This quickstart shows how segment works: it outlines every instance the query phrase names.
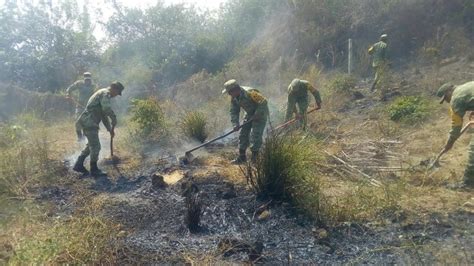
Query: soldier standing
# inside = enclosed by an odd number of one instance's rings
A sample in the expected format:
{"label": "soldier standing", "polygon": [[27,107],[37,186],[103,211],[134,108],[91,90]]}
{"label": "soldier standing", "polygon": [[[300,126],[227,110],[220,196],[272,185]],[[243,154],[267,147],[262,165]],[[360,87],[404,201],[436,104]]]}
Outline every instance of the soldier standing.
{"label": "soldier standing", "polygon": [[[248,87],[241,86],[233,79],[226,82],[224,86],[223,94],[228,93],[231,97],[231,106],[230,110],[231,122],[233,124],[235,132],[236,131],[240,130],[239,141],[239,155],[236,159],[232,161],[235,164],[239,164],[247,162],[246,151],[250,144],[253,144],[250,148],[252,152],[252,163],[256,160],[258,153],[263,141],[263,135],[269,113],[267,101],[258,90]],[[251,121],[249,124],[247,124],[240,128],[240,112],[241,108],[245,110],[246,114],[244,118],[244,123]]]}
{"label": "soldier standing", "polygon": [[[321,107],[321,97],[319,91],[316,89],[306,80],[294,79],[290,84],[288,88],[288,98],[286,116],[286,121],[290,120],[295,113],[298,120],[300,120],[300,126],[302,126],[304,130],[306,130],[307,122],[307,109],[309,105],[309,100],[308,93],[310,92],[314,97],[316,105],[316,109],[319,110]],[[298,107],[297,109],[296,104]]]}
{"label": "soldier standing", "polygon": [[[449,137],[445,146],[443,152],[449,151],[461,134],[461,130],[463,125],[463,117],[467,111],[474,111],[474,81],[472,81],[459,86],[448,83],[445,84],[440,87],[437,92],[437,96],[442,98],[440,103],[446,102],[450,103],[451,129],[449,133]],[[470,142],[468,162],[464,173],[463,182],[458,187],[474,187],[474,135],[473,135]]]}
{"label": "soldier standing", "polygon": [[384,34],[380,36],[380,41],[374,44],[370,47],[368,51],[369,55],[372,55],[373,59],[372,66],[374,68],[375,76],[374,81],[371,88],[371,92],[375,90],[377,85],[381,79],[388,69],[388,54],[387,49],[388,35]]}
{"label": "soldier standing", "polygon": [[[75,108],[75,112],[76,120],[84,110],[87,103],[92,94],[95,92],[95,86],[92,81],[91,74],[90,72],[86,72],[83,74],[84,80],[78,80],[71,85],[67,88],[66,92],[69,98],[71,97],[74,91],[78,91],[78,97],[74,100],[76,105]],[[76,128],[76,133],[79,141],[83,137],[81,128]]]}
{"label": "soldier standing", "polygon": [[90,155],[90,171],[93,176],[96,176],[107,175],[98,168],[97,164],[99,157],[99,153],[101,148],[98,133],[101,120],[113,139],[114,135],[114,129],[117,123],[116,115],[115,114],[111,107],[111,99],[122,94],[124,87],[120,82],[113,82],[109,88],[100,89],[92,95],[87,103],[85,110],[80,116],[76,123],[81,127],[88,141],[87,145],[78,158],[73,168],[74,171],[80,172],[86,174],[88,173],[87,169],[83,166],[86,157]]}

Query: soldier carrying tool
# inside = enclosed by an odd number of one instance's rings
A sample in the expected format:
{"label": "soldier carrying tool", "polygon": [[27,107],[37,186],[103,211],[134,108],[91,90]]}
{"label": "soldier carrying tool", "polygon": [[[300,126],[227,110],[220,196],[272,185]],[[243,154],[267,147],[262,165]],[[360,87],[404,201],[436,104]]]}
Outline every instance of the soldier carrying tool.
{"label": "soldier carrying tool", "polygon": [[[239,156],[231,162],[238,165],[247,161],[246,151],[250,144],[253,144],[250,148],[252,152],[251,160],[255,162],[257,158],[259,150],[262,145],[263,139],[263,135],[269,113],[267,101],[263,95],[257,90],[250,87],[241,86],[233,79],[226,82],[222,94],[228,93],[231,97],[231,105],[230,112],[231,122],[234,127],[234,131],[240,131],[239,140]],[[244,126],[240,127],[240,112],[241,108],[245,110],[246,114],[244,118]],[[251,121],[250,124],[246,122]]]}
{"label": "soldier carrying tool", "polygon": [[[467,111],[474,111],[474,80],[458,86],[456,86],[450,83],[446,83],[439,88],[437,92],[437,96],[442,98],[440,104],[445,101],[450,103],[451,129],[448,140],[443,149],[438,157],[451,149],[461,134],[463,123],[463,118]],[[455,187],[467,187],[474,188],[474,135],[472,135],[468,155],[469,153],[468,163],[464,172],[463,181]]]}
{"label": "soldier carrying tool", "polygon": [[101,171],[98,167],[97,164],[101,147],[98,133],[101,120],[113,139],[115,135],[114,129],[117,123],[116,115],[115,114],[111,107],[111,99],[121,94],[125,87],[119,82],[113,82],[109,88],[100,89],[92,95],[86,105],[85,110],[80,116],[76,123],[81,127],[88,141],[87,145],[78,158],[73,168],[74,171],[86,174],[88,173],[87,169],[83,165],[86,158],[90,155],[90,169],[91,175],[96,176],[106,175],[106,173]]}
{"label": "soldier carrying tool", "polygon": [[388,40],[388,34],[381,34],[380,41],[372,45],[368,50],[369,55],[372,55],[373,59],[372,64],[372,68],[373,66],[375,72],[375,76],[374,81],[371,87],[371,92],[375,91],[377,85],[386,73],[388,70],[389,63],[388,60],[387,44]]}
{"label": "soldier carrying tool", "polygon": [[288,121],[292,118],[293,114],[296,114],[296,118],[300,121],[300,126],[302,126],[303,130],[306,130],[307,124],[307,111],[309,104],[309,100],[308,93],[311,93],[314,97],[316,106],[315,109],[318,110],[321,108],[322,100],[319,91],[316,89],[306,80],[294,79],[290,84],[288,88],[288,98],[286,116],[286,121]]}
{"label": "soldier carrying tool", "polygon": [[[93,84],[91,74],[90,72],[86,72],[83,74],[84,80],[78,80],[68,87],[66,91],[68,98],[72,99],[75,105],[75,114],[77,120],[85,108],[89,99],[95,91],[95,84]],[[76,132],[78,140],[80,140],[83,138],[82,129],[76,127]],[[78,97],[75,99],[71,98],[74,91],[78,91]]]}

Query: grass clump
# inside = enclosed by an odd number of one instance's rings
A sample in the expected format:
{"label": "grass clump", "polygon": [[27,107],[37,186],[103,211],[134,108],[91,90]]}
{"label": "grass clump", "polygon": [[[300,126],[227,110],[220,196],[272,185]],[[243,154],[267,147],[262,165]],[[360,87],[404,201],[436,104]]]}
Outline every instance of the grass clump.
{"label": "grass clump", "polygon": [[247,179],[259,196],[272,199],[276,201],[283,201],[291,203],[298,209],[311,216],[319,219],[320,209],[320,184],[317,171],[316,173],[315,161],[321,158],[315,148],[317,144],[313,139],[294,134],[287,136],[279,134],[273,134],[267,138],[260,155],[254,165],[254,168],[248,168],[247,173]]}
{"label": "grass clump", "polygon": [[328,87],[328,88],[331,92],[342,93],[350,93],[355,87],[357,83],[357,79],[353,76],[346,74],[338,74],[329,82]]}
{"label": "grass clump", "polygon": [[30,219],[25,219],[13,222],[23,222],[25,226],[12,226],[16,231],[10,232],[11,236],[8,244],[14,252],[12,252],[7,261],[12,265],[24,264],[116,264],[117,250],[120,242],[117,236],[120,235],[119,226],[109,222],[97,216],[83,216],[55,220],[53,221],[48,218],[35,217]]}
{"label": "grass clump", "polygon": [[398,122],[403,122],[409,124],[415,124],[420,122],[427,118],[429,109],[428,102],[420,97],[412,96],[405,96],[397,98],[392,104],[390,104],[387,108],[388,113],[391,120]]}
{"label": "grass clump", "polygon": [[29,128],[28,130],[21,126],[15,125],[2,125],[0,128],[0,148],[2,151],[0,154],[0,194],[4,196],[22,197],[27,195],[32,187],[39,185],[46,179],[56,176],[60,170],[60,164],[51,159],[51,149],[47,131],[43,128]]}
{"label": "grass clump", "polygon": [[189,138],[194,139],[202,143],[206,140],[208,136],[207,127],[207,121],[205,116],[203,113],[196,111],[192,111],[187,113],[182,119],[180,126],[183,134]]}

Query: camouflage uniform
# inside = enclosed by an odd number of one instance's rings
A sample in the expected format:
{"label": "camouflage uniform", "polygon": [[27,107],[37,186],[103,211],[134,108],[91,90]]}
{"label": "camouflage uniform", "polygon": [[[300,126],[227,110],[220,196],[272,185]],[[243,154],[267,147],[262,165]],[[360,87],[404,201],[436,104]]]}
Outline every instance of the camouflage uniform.
{"label": "camouflage uniform", "polygon": [[[291,120],[293,113],[297,113],[301,116],[300,125],[306,130],[307,122],[307,109],[309,105],[309,101],[308,92],[310,92],[314,97],[316,103],[319,107],[321,103],[321,99],[319,91],[312,86],[308,81],[304,80],[294,79],[291,83],[288,88],[288,99],[286,115],[286,121]],[[297,110],[296,105],[299,105]]]}
{"label": "camouflage uniform", "polygon": [[[89,71],[84,74],[84,80],[79,80],[75,82],[67,88],[66,93],[70,96],[74,91],[78,91],[78,96],[76,105],[75,110],[76,119],[78,119],[81,114],[84,110],[87,103],[89,99],[95,90],[95,86],[92,82]],[[82,127],[81,129],[77,123],[75,128],[78,140],[82,140]],[[90,82],[86,82],[87,79]]]}
{"label": "camouflage uniform", "polygon": [[240,111],[242,107],[245,110],[246,114],[244,118],[244,122],[251,120],[253,121],[245,125],[240,129],[239,142],[239,157],[232,162],[237,163],[242,163],[246,161],[246,149],[252,144],[251,148],[252,154],[252,161],[256,160],[258,152],[264,140],[262,139],[269,113],[267,101],[260,93],[258,90],[248,87],[239,86],[235,80],[229,80],[224,85],[224,89],[222,93],[227,93],[232,96],[230,112],[231,121],[235,129],[239,128]]}
{"label": "camouflage uniform", "polygon": [[240,108],[244,109],[246,113],[243,121],[247,121],[252,118],[256,120],[242,127],[239,136],[239,150],[246,150],[252,142],[251,152],[258,152],[263,142],[262,138],[266,124],[269,112],[267,101],[257,90],[249,87],[241,87],[241,92],[240,96],[232,99],[231,102],[231,107],[230,111],[231,121],[234,127],[239,125]]}
{"label": "camouflage uniform", "polygon": [[78,95],[75,113],[78,118],[82,112],[83,112],[85,107],[88,102],[89,99],[94,92],[95,90],[95,86],[91,81],[90,84],[86,84],[85,80],[78,80],[68,87],[66,91],[68,95],[71,95],[74,91],[78,91]]}
{"label": "camouflage uniform", "polygon": [[[474,111],[474,81],[471,81],[455,88],[452,94],[450,104],[451,130],[449,136],[448,143],[453,144],[459,138],[460,134],[463,124],[463,117],[467,111]],[[467,166],[464,173],[464,183],[469,186],[474,187],[474,135],[472,135],[470,143],[468,161]],[[445,93],[438,92],[438,96],[442,97]],[[443,87],[439,90],[441,91]]]}
{"label": "camouflage uniform", "polygon": [[[86,157],[90,155],[90,160],[93,162],[98,162],[99,154],[101,148],[98,134],[99,128],[99,124],[101,121],[110,133],[117,122],[116,116],[111,107],[111,98],[109,88],[105,88],[94,93],[87,103],[85,111],[80,116],[77,122],[83,129],[84,133],[88,140],[87,145],[80,155]],[[109,117],[112,120],[110,125]]]}
{"label": "camouflage uniform", "polygon": [[373,45],[369,48],[369,54],[373,56],[373,60],[372,65],[375,71],[375,75],[374,82],[371,89],[372,91],[375,90],[376,86],[379,82],[388,69],[388,56],[386,39],[386,35],[382,35],[381,40]]}

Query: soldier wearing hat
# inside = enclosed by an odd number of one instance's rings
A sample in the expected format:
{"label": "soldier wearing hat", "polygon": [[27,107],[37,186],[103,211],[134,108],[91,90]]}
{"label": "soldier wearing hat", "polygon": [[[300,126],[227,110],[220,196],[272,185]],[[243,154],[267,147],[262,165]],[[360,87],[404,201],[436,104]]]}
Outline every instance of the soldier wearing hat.
{"label": "soldier wearing hat", "polygon": [[288,98],[286,116],[286,121],[290,120],[295,113],[296,117],[300,120],[300,124],[306,131],[307,121],[307,109],[309,105],[309,100],[308,93],[311,93],[314,97],[317,109],[321,109],[321,97],[319,91],[315,88],[306,80],[294,79],[290,84],[288,88]]}
{"label": "soldier wearing hat", "polygon": [[[74,100],[75,104],[75,114],[77,119],[84,110],[87,103],[92,94],[95,92],[95,86],[92,81],[91,73],[86,71],[83,75],[83,80],[78,80],[68,87],[66,90],[68,97],[71,97],[74,91],[78,91],[78,97]],[[76,128],[76,133],[79,141],[83,137],[81,128]]]}
{"label": "soldier wearing hat", "polygon": [[[462,85],[456,86],[450,83],[446,83],[439,88],[436,95],[441,98],[440,104],[446,101],[446,102],[450,103],[451,129],[448,140],[444,148],[444,152],[449,151],[461,134],[461,130],[463,125],[463,118],[467,111],[474,111],[474,81],[471,81]],[[468,163],[464,172],[463,183],[460,184],[461,187],[474,187],[474,135],[473,135],[470,142]]]}
{"label": "soldier wearing hat", "polygon": [[100,89],[91,96],[86,106],[84,111],[80,116],[76,123],[80,127],[81,127],[88,141],[87,145],[78,158],[73,168],[74,171],[80,172],[86,174],[88,173],[87,169],[83,166],[86,157],[90,155],[90,172],[94,177],[107,174],[98,169],[97,163],[99,158],[99,153],[101,148],[98,134],[99,128],[99,123],[102,122],[113,138],[115,134],[114,129],[117,122],[116,116],[111,107],[111,99],[121,94],[125,87],[119,82],[113,82],[109,88]]}
{"label": "soldier wearing hat", "polygon": [[[252,145],[250,148],[252,152],[252,161],[255,162],[260,148],[263,142],[263,135],[269,113],[267,101],[263,95],[257,90],[250,87],[241,86],[233,79],[226,82],[222,94],[228,93],[231,97],[231,106],[230,110],[231,122],[233,124],[235,132],[236,131],[240,130],[239,141],[239,155],[235,160],[231,161],[236,164],[240,164],[247,161],[246,152],[247,148]],[[251,120],[251,122],[240,128],[240,113],[241,107],[246,113],[244,119],[244,123]]]}
{"label": "soldier wearing hat", "polygon": [[380,37],[380,41],[372,45],[368,50],[369,55],[372,55],[373,59],[372,66],[375,72],[375,76],[374,81],[371,87],[371,91],[375,90],[378,83],[387,70],[388,66],[388,58],[387,47],[388,35],[383,33]]}

